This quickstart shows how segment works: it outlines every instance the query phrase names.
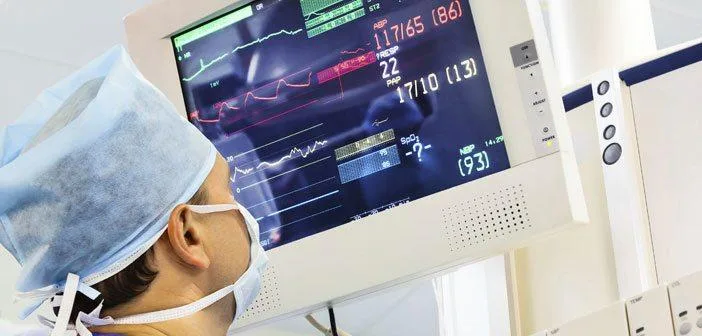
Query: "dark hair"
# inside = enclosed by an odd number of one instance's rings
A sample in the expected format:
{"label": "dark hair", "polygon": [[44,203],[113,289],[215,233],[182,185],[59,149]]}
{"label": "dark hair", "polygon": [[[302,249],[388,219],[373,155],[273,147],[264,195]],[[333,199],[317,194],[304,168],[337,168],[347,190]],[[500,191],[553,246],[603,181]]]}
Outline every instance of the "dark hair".
{"label": "dark hair", "polygon": [[[89,313],[97,307],[102,300],[103,302],[103,310],[110,309],[129,302],[146,291],[158,274],[158,270],[154,267],[152,258],[154,251],[152,246],[150,249],[121,271],[107,279],[92,286],[101,293],[97,300],[92,300],[78,291],[71,314],[70,321],[75,321],[79,312]],[[208,197],[206,191],[201,187],[192,198],[186,203],[193,205],[202,205],[207,204]],[[58,308],[54,308],[55,313],[58,314]]]}

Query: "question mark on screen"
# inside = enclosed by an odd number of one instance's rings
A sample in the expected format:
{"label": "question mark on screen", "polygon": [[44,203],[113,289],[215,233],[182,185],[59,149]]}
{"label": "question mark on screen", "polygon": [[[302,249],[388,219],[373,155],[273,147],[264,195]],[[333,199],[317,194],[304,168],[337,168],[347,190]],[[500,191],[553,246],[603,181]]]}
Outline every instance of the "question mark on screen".
{"label": "question mark on screen", "polygon": [[422,151],[424,146],[420,143],[418,142],[413,145],[413,151],[416,152],[420,163],[421,161],[422,163],[421,154],[422,156]]}

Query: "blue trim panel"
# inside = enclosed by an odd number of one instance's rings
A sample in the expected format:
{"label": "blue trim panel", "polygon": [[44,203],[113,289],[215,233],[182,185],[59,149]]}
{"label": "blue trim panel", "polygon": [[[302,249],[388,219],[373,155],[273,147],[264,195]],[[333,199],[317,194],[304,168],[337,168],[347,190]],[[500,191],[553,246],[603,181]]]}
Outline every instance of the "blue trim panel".
{"label": "blue trim panel", "polygon": [[593,96],[592,85],[589,84],[581,88],[571,92],[563,96],[563,103],[565,108],[565,112],[568,112],[581,106],[589,102],[593,101]]}
{"label": "blue trim panel", "polygon": [[642,64],[622,71],[619,74],[620,79],[624,81],[629,87],[639,83],[679,69],[698,62],[702,61],[702,43],[700,43]]}

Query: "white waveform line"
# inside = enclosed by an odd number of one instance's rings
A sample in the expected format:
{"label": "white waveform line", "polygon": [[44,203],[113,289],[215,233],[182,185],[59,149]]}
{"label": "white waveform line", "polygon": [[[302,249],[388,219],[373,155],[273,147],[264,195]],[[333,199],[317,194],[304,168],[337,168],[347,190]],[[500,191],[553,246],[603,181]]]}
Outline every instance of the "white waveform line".
{"label": "white waveform line", "polygon": [[236,180],[239,174],[248,175],[252,172],[253,172],[255,168],[239,169],[241,168],[235,167],[234,168],[234,172],[231,177],[230,179],[232,183],[236,182]]}
{"label": "white waveform line", "polygon": [[389,117],[383,120],[374,120],[376,121],[372,124],[375,126],[379,126],[384,123],[388,121],[389,119]]}
{"label": "white waveform line", "polygon": [[315,12],[308,14],[305,18],[306,21],[311,19],[313,15],[317,16],[317,17],[321,16],[325,14],[324,12],[320,13]]}
{"label": "white waveform line", "polygon": [[295,35],[301,32],[304,29],[293,30],[295,31],[289,31],[284,29],[280,31],[275,33],[270,34],[262,38],[261,38],[240,46],[238,46],[230,53],[234,53],[239,50],[250,47],[252,45],[263,42],[269,39],[269,38],[283,34],[291,35]]}
{"label": "white waveform line", "polygon": [[183,78],[183,82],[184,81],[188,82],[191,81],[197,77],[209,68],[226,57],[229,56],[229,53],[224,53],[224,54],[217,58],[205,64],[204,63],[203,59],[200,59],[200,69],[190,77]]}
{"label": "white waveform line", "polygon": [[244,175],[248,175],[255,171],[278,166],[287,161],[299,157],[306,158],[328,143],[328,140],[322,141],[317,141],[312,145],[308,145],[305,149],[301,149],[297,147],[292,148],[289,154],[284,156],[277,160],[272,162],[263,161],[254,168],[241,169],[237,167],[234,168],[234,173],[231,178],[231,182],[236,182],[236,178],[241,174]]}

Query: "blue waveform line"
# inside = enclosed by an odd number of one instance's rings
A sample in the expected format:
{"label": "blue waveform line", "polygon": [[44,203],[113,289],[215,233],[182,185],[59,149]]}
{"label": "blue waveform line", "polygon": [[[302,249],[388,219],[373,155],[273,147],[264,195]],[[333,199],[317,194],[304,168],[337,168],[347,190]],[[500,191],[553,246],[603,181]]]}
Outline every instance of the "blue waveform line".
{"label": "blue waveform line", "polygon": [[238,46],[230,52],[226,53],[211,61],[205,64],[204,60],[200,58],[200,69],[195,73],[192,76],[183,78],[182,81],[188,82],[193,80],[203,73],[209,68],[221,61],[228,56],[237,52],[240,50],[247,48],[256,44],[259,44],[273,37],[278,36],[284,34],[291,36],[295,35],[303,31],[302,29],[291,31],[284,29],[283,30],[276,32],[242,45]]}
{"label": "blue waveform line", "polygon": [[322,141],[315,141],[315,143],[311,145],[306,146],[305,148],[301,149],[297,147],[292,148],[288,154],[275,161],[271,162],[264,161],[260,163],[255,167],[248,168],[242,169],[235,167],[231,178],[231,182],[236,182],[237,177],[240,175],[248,175],[256,171],[263,169],[279,166],[285,162],[299,157],[306,158],[324,146],[329,142],[326,140]]}

